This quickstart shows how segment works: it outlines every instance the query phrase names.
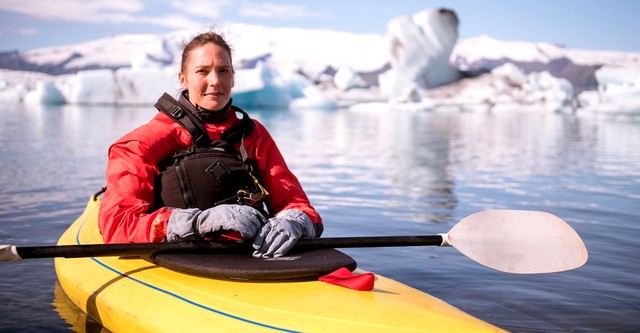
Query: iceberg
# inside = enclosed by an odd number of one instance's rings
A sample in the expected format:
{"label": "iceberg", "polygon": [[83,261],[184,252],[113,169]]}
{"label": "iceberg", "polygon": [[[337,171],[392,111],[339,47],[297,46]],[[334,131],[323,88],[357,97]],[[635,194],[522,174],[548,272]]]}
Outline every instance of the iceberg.
{"label": "iceberg", "polygon": [[35,105],[44,104],[50,105],[61,104],[65,104],[66,100],[63,95],[53,82],[39,81],[33,90],[26,92],[24,99],[24,104],[37,104]]}
{"label": "iceberg", "polygon": [[[114,103],[120,105],[151,105],[155,104],[159,97],[165,92],[171,95],[177,95],[180,90],[180,86],[178,80],[178,71],[177,67],[168,66],[170,67],[148,67],[144,68],[136,67],[129,67],[121,68],[113,72],[113,80],[117,88]],[[88,82],[83,82],[80,84],[88,84]],[[105,81],[110,81],[106,77]],[[90,90],[88,86],[85,90]],[[104,83],[109,84],[109,82]]]}
{"label": "iceberg", "polygon": [[55,82],[58,77],[37,72],[23,71],[0,69],[0,102],[12,104],[25,102],[25,97],[31,92],[35,90],[39,90],[32,95],[28,99],[30,103],[34,102],[42,94],[48,95],[47,92],[53,92],[48,90],[51,88],[50,84]]}
{"label": "iceberg", "polygon": [[454,11],[443,9],[437,10],[425,10],[409,16],[403,16],[392,19],[388,24],[386,37],[390,55],[391,69],[379,77],[380,88],[390,99],[405,98],[410,95],[412,90],[422,91],[453,82],[460,78],[458,70],[450,63],[449,59],[458,37],[458,19]]}
{"label": "iceberg", "polygon": [[596,71],[595,75],[599,84],[599,92],[603,95],[609,98],[618,97],[624,97],[636,95],[640,95],[640,68],[633,69],[609,66],[605,66]]}
{"label": "iceberg", "polygon": [[335,73],[333,79],[333,83],[335,87],[342,91],[345,91],[356,88],[366,88],[367,84],[360,75],[348,67],[342,67]]}
{"label": "iceberg", "polygon": [[17,84],[11,86],[7,85],[5,81],[2,81],[0,92],[0,103],[9,104],[14,104],[23,102],[24,97],[29,91],[24,84]]}
{"label": "iceberg", "polygon": [[633,68],[613,66],[603,66],[594,73],[599,83],[597,91],[584,91],[577,97],[581,107],[587,110],[611,112],[620,112],[633,113],[640,112],[640,68]]}
{"label": "iceberg", "polygon": [[[175,95],[181,90],[177,79],[179,68],[171,66],[161,67],[138,57],[135,66],[116,69],[84,70],[54,82],[39,81],[31,91],[22,85],[11,89],[6,87],[0,90],[0,99],[4,101],[24,102],[39,104],[64,103],[90,105],[153,105],[164,92]],[[336,109],[336,103],[306,77],[298,73],[287,73],[260,61],[253,69],[237,69],[235,80],[236,84],[231,93],[235,104],[248,108],[297,108]]]}
{"label": "iceberg", "polygon": [[298,109],[302,108],[325,109],[336,109],[336,103],[331,99],[318,87],[312,82],[304,76],[298,73],[283,72],[271,66],[265,62],[258,62],[255,68],[251,69],[240,69],[236,71],[236,82],[241,82],[232,92],[234,104],[249,108],[282,108],[286,109],[291,108]]}
{"label": "iceberg", "polygon": [[71,104],[102,105],[116,104],[117,98],[118,87],[116,83],[113,70],[109,69],[101,69],[97,70],[88,70],[80,71],[75,75],[71,76],[68,80],[64,80],[57,85],[65,97],[66,101]]}
{"label": "iceberg", "polygon": [[352,110],[360,111],[368,109],[383,110],[393,110],[400,109],[409,111],[426,110],[448,110],[494,112],[527,110],[528,111],[561,112],[571,112],[575,109],[573,89],[571,83],[565,79],[555,77],[546,72],[537,72],[527,75],[515,65],[507,63],[477,77],[462,79],[452,83],[416,93],[410,96],[412,100],[394,101],[387,103],[369,103],[351,106]]}

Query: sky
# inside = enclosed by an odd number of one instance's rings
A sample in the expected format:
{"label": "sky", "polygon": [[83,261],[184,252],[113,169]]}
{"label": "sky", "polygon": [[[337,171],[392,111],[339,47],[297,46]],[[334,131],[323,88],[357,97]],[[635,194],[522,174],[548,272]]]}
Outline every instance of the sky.
{"label": "sky", "polygon": [[359,33],[385,34],[387,22],[395,17],[412,14],[427,9],[445,8],[455,10],[459,19],[459,38],[487,35],[500,40],[538,42],[557,44],[576,49],[640,52],[640,38],[636,37],[640,29],[640,1],[634,0],[399,0],[294,0],[288,1],[226,0],[0,0],[0,52],[19,51],[76,43],[103,38],[118,34],[141,33],[164,33],[187,28],[199,28],[204,31],[226,23],[258,24],[274,27],[291,27],[338,30]]}

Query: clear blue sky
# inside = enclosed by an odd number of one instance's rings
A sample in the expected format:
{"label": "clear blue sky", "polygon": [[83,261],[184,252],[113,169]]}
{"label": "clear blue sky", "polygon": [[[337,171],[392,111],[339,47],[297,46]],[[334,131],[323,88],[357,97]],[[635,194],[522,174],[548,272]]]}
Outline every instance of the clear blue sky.
{"label": "clear blue sky", "polygon": [[460,39],[485,34],[497,39],[563,44],[571,48],[640,52],[640,38],[636,37],[640,29],[640,1],[636,0],[445,0],[438,1],[422,0],[302,0],[298,1],[218,0],[0,0],[0,51],[25,50],[85,41],[123,33],[161,33],[189,27],[210,27],[227,22],[236,22],[284,27],[324,28],[362,33],[385,33],[387,21],[397,16],[410,14],[429,8],[447,8],[455,10],[460,20]]}

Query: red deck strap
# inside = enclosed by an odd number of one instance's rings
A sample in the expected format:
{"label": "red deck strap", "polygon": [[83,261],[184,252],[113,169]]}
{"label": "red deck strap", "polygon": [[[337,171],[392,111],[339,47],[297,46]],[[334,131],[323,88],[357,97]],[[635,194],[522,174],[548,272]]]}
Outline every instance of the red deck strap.
{"label": "red deck strap", "polygon": [[375,280],[375,275],[369,272],[356,275],[346,268],[342,267],[326,275],[319,277],[319,281],[331,284],[342,286],[351,289],[362,291],[370,291],[373,289]]}

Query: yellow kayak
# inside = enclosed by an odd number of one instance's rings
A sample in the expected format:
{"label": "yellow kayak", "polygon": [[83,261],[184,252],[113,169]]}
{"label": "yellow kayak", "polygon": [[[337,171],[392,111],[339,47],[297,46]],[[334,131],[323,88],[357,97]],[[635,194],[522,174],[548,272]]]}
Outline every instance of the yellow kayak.
{"label": "yellow kayak", "polygon": [[[503,330],[476,318],[434,297],[396,281],[377,275],[373,291],[358,291],[314,280],[300,281],[242,281],[220,280],[191,275],[163,267],[141,258],[110,257],[90,258],[55,258],[55,266],[60,285],[73,303],[112,332],[372,332],[503,332]],[[92,197],[81,215],[60,238],[58,245],[101,244],[102,240],[96,225],[100,199]]]}

